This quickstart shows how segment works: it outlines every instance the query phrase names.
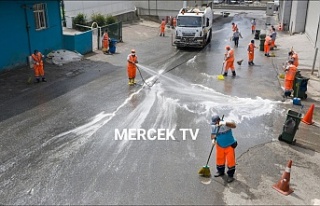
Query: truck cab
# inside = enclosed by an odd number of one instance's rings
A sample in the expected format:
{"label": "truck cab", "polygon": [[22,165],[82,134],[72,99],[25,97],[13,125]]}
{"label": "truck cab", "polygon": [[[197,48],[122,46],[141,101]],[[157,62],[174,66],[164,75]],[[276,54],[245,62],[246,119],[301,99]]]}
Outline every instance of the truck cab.
{"label": "truck cab", "polygon": [[213,13],[211,7],[204,7],[200,8],[194,7],[196,8],[182,8],[177,16],[177,25],[175,29],[175,39],[174,44],[179,48],[184,47],[188,47],[203,48],[206,44],[210,42],[212,37],[212,31]]}

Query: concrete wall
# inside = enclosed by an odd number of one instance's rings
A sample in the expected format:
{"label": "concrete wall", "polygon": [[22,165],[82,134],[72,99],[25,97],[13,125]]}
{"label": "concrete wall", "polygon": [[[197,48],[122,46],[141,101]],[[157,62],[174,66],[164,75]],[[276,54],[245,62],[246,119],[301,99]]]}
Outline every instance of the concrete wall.
{"label": "concrete wall", "polygon": [[280,20],[279,18],[280,24],[281,24],[283,25],[283,29],[284,31],[288,31],[289,29],[291,13],[292,3],[292,1],[288,1],[286,0],[281,2],[280,11]]}
{"label": "concrete wall", "polygon": [[93,45],[92,40],[92,31],[90,30],[91,31],[84,32],[80,34],[68,35],[63,35],[63,37],[64,49],[72,51],[76,51],[83,55],[88,53],[92,52]]}
{"label": "concrete wall", "polygon": [[65,14],[66,17],[74,17],[78,15],[80,13],[85,14],[88,20],[92,20],[91,19],[92,14],[96,14],[109,15],[116,16],[121,15],[121,14],[130,12],[135,11],[135,6],[133,1],[90,1],[86,0],[76,1],[68,0],[64,0]]}
{"label": "concrete wall", "polygon": [[307,12],[308,5],[308,1],[293,1],[292,4],[291,14],[290,21],[290,29],[289,29],[292,34],[295,33],[305,32],[305,27]]}

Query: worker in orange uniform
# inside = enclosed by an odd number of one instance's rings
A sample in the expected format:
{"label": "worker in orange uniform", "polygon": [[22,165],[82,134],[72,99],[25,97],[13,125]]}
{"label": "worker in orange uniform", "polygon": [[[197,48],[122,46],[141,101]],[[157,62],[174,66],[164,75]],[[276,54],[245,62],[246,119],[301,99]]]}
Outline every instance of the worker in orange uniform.
{"label": "worker in orange uniform", "polygon": [[172,21],[172,25],[174,29],[176,26],[177,21],[175,17],[173,17]]}
{"label": "worker in orange uniform", "polygon": [[265,38],[264,46],[264,50],[265,56],[270,57],[270,53],[269,55],[271,43],[272,39],[271,36],[267,35]]}
{"label": "worker in orange uniform", "polygon": [[162,21],[160,25],[160,36],[163,36],[164,38],[165,34],[165,29],[166,23],[164,19],[162,19]]}
{"label": "worker in orange uniform", "polygon": [[136,69],[137,69],[136,65],[138,62],[135,50],[133,49],[132,49],[130,54],[128,55],[127,60],[127,71],[129,80],[128,84],[130,85],[134,85],[136,82],[135,83]]}
{"label": "worker in orange uniform", "polygon": [[292,61],[293,59],[293,66],[294,64],[297,68],[299,65],[298,54],[292,50],[289,52],[289,57]]}
{"label": "worker in orange uniform", "polygon": [[288,61],[289,65],[286,67],[285,72],[284,89],[284,97],[292,96],[291,95],[292,90],[293,92],[293,85],[295,77],[297,71],[297,67],[293,64],[295,62],[292,59]]}
{"label": "worker in orange uniform", "polygon": [[32,57],[34,65],[34,73],[36,80],[37,83],[39,83],[41,77],[42,82],[46,82],[45,75],[44,77],[45,72],[44,71],[44,67],[42,58],[44,57],[38,50],[34,50],[34,54],[33,52]]}
{"label": "worker in orange uniform", "polygon": [[256,29],[256,21],[254,18],[251,22],[251,26],[252,34],[254,34]]}
{"label": "worker in orange uniform", "polygon": [[237,76],[236,75],[234,64],[234,51],[230,46],[226,46],[226,51],[224,64],[225,64],[224,72],[223,76],[227,76],[229,68],[230,70],[231,68],[232,74],[233,76]]}
{"label": "worker in orange uniform", "polygon": [[257,48],[254,43],[255,43],[254,40],[250,40],[252,41],[248,44],[247,52],[248,50],[248,65],[254,65],[254,61],[253,63],[254,57],[254,49]]}
{"label": "worker in orange uniform", "polygon": [[232,129],[237,127],[234,121],[222,121],[218,115],[214,115],[212,118],[212,122],[211,124],[212,128],[211,133],[211,138],[215,143],[216,141],[216,163],[217,173],[213,176],[216,177],[223,176],[225,173],[225,167],[226,163],[228,168],[227,173],[228,175],[227,182],[230,183],[234,181],[234,176],[236,163],[235,158],[235,149],[237,146],[237,141],[234,137],[232,133]]}
{"label": "worker in orange uniform", "polygon": [[237,24],[236,25],[233,21],[232,24],[232,31],[234,32],[238,29]]}
{"label": "worker in orange uniform", "polygon": [[277,35],[276,30],[273,26],[272,28],[272,32],[270,36],[271,38],[271,42],[270,49],[278,48],[277,47],[275,44],[276,37]]}
{"label": "worker in orange uniform", "polygon": [[110,39],[107,31],[106,29],[104,32],[102,43],[103,47],[103,49],[102,49],[104,54],[108,54],[109,52],[109,43]]}

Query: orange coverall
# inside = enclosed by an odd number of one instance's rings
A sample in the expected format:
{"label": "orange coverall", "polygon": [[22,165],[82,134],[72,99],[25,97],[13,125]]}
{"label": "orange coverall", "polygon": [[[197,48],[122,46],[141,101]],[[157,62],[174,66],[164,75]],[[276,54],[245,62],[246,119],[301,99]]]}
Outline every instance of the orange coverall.
{"label": "orange coverall", "polygon": [[103,38],[103,40],[102,41],[104,50],[108,51],[109,49],[109,37],[107,32],[105,32]]}
{"label": "orange coverall", "polygon": [[160,36],[163,35],[161,36],[165,36],[165,26],[166,24],[164,20],[162,20],[160,27]]}
{"label": "orange coverall", "polygon": [[253,35],[254,33],[254,32],[256,28],[256,27],[253,23],[251,27],[252,33]]}
{"label": "orange coverall", "polygon": [[254,58],[254,51],[255,45],[253,43],[249,43],[248,46],[248,62],[253,62]]}
{"label": "orange coverall", "polygon": [[39,76],[44,77],[44,69],[43,65],[42,54],[39,52],[35,53],[37,54],[32,54],[32,58],[34,62],[34,74],[37,79],[38,79],[41,77]]}
{"label": "orange coverall", "polygon": [[284,85],[284,86],[285,91],[292,91],[293,87],[293,84],[297,70],[297,67],[295,65],[291,64],[290,64],[286,70]]}
{"label": "orange coverall", "polygon": [[177,24],[176,19],[177,18],[174,18],[172,19],[173,23],[173,27],[176,27],[176,22]]}
{"label": "orange coverall", "polygon": [[232,31],[235,32],[236,31],[238,27],[237,28],[237,24],[232,24]]}
{"label": "orange coverall", "polygon": [[271,42],[272,40],[270,36],[266,36],[264,44],[264,51],[265,55],[269,55]]}
{"label": "orange coverall", "polygon": [[231,49],[224,55],[226,56],[225,61],[225,73],[227,73],[229,68],[233,71],[235,71],[234,64],[234,51],[235,50]]}
{"label": "orange coverall", "polygon": [[137,63],[138,62],[137,60],[137,56],[132,54],[132,53],[128,55],[127,60],[127,68],[128,78],[130,79],[134,79],[136,75],[136,66],[133,62]]}

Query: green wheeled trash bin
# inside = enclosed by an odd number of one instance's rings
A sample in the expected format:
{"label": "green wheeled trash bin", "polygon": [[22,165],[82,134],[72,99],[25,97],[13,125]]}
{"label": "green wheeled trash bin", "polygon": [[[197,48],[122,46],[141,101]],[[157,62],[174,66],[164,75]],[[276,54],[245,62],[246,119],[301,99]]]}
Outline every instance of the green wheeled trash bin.
{"label": "green wheeled trash bin", "polygon": [[288,142],[286,143],[294,144],[295,142],[294,137],[295,135],[301,120],[302,114],[289,109],[287,113],[287,117],[285,122],[283,126],[283,130],[282,134],[279,135],[278,139],[281,141]]}
{"label": "green wheeled trash bin", "polygon": [[303,77],[300,73],[300,71],[298,71],[295,77],[293,87],[293,96],[296,97],[303,99],[307,99],[307,93],[306,95],[307,87],[307,86],[309,78]]}
{"label": "green wheeled trash bin", "polygon": [[259,37],[261,30],[255,30],[255,32],[254,39],[259,40]]}
{"label": "green wheeled trash bin", "polygon": [[259,37],[260,41],[260,46],[259,44],[260,48],[260,51],[264,51],[264,44],[266,36],[265,32],[264,34],[263,32],[262,35],[261,33]]}

